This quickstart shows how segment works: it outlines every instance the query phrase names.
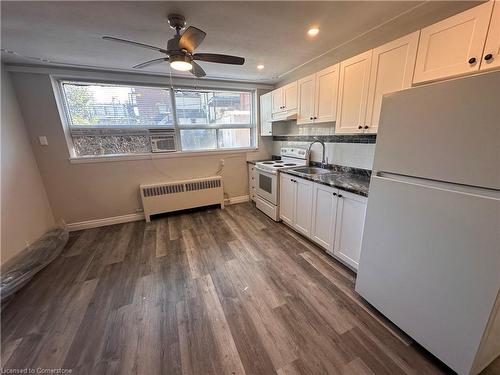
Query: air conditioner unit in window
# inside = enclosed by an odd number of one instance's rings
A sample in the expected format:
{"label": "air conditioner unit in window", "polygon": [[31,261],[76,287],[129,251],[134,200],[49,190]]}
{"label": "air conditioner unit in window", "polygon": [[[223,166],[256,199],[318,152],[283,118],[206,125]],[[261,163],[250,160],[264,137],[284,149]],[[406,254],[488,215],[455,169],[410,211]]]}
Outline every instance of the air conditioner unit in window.
{"label": "air conditioner unit in window", "polygon": [[175,129],[149,129],[151,147],[151,151],[155,153],[162,152],[171,152],[176,151],[175,134]]}

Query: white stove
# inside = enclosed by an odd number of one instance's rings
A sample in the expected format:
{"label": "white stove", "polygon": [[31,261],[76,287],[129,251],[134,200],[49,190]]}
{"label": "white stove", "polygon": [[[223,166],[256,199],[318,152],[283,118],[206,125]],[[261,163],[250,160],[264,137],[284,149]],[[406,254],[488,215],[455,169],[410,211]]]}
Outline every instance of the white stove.
{"label": "white stove", "polygon": [[257,180],[256,191],[257,189],[256,203],[256,207],[276,221],[279,221],[279,171],[285,169],[308,165],[309,161],[309,153],[307,149],[298,147],[284,147],[280,149],[281,160],[274,160],[259,162],[256,163]]}
{"label": "white stove", "polygon": [[258,162],[256,164],[256,169],[272,173],[276,173],[281,169],[290,168],[307,165],[309,160],[309,154],[307,149],[296,147],[282,147],[280,155],[282,160],[274,160]]}

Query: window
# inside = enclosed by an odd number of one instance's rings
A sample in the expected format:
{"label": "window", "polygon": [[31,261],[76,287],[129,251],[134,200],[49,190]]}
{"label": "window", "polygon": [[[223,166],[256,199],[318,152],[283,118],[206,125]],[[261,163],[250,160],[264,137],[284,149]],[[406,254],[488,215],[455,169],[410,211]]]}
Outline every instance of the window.
{"label": "window", "polygon": [[99,83],[68,81],[60,81],[66,119],[73,144],[73,149],[75,157],[124,154],[143,154],[152,152],[150,136],[161,134],[163,128],[166,131],[175,129],[178,150],[188,151],[247,148],[255,146],[255,129],[252,91],[240,91],[179,89]]}
{"label": "window", "polygon": [[250,92],[217,91],[189,90],[175,90],[175,99],[177,119],[177,124],[180,130],[182,148],[187,150],[202,149],[217,149],[246,148],[251,147],[254,127],[252,117],[252,97]]}

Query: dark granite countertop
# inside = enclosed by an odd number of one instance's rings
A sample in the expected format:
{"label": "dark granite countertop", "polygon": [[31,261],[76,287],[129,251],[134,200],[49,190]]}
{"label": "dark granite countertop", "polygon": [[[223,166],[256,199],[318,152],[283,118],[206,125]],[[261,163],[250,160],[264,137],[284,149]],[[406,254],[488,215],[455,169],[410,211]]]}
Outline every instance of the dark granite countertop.
{"label": "dark granite countertop", "polygon": [[338,166],[334,166],[330,173],[315,175],[309,175],[295,171],[293,168],[280,171],[281,172],[303,178],[314,182],[333,187],[356,194],[367,197],[368,196],[371,171]]}

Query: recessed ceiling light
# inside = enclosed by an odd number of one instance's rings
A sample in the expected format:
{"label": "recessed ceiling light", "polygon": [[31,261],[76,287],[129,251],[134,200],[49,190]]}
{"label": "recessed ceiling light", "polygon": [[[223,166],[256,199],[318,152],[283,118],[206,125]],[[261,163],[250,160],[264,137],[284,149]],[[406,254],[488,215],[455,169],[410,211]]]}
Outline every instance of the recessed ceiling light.
{"label": "recessed ceiling light", "polygon": [[263,70],[264,69],[264,65],[260,64],[258,65],[257,66],[258,71],[259,70]]}
{"label": "recessed ceiling light", "polygon": [[319,28],[315,27],[311,27],[307,32],[309,36],[316,36],[319,32]]}

